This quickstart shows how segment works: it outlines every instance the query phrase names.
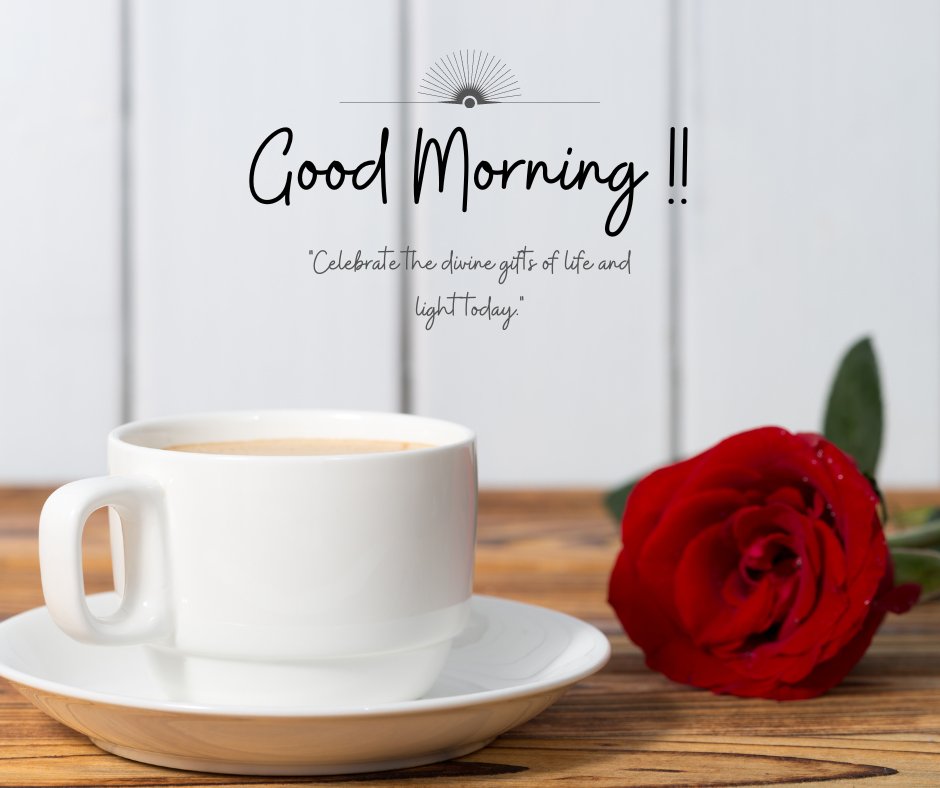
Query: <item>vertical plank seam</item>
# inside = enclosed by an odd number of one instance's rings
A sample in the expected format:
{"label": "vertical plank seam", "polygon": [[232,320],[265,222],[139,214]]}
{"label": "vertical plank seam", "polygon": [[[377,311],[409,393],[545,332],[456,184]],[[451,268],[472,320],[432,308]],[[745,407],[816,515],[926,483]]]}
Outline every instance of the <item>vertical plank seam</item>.
{"label": "vertical plank seam", "polygon": [[127,422],[134,418],[134,378],[135,366],[134,319],[134,274],[132,254],[132,228],[131,205],[132,198],[131,147],[131,114],[132,108],[131,85],[131,17],[130,0],[119,0],[118,7],[119,25],[119,179],[118,193],[119,203],[119,306],[120,422]]}
{"label": "vertical plank seam", "polygon": [[[667,227],[668,241],[667,264],[667,322],[668,392],[667,435],[669,456],[674,461],[679,458],[682,440],[682,384],[681,333],[682,325],[680,312],[682,263],[681,256],[681,207],[676,205],[668,212]],[[680,69],[682,65],[679,50],[679,26],[680,0],[670,0],[668,8],[668,67],[667,103],[670,125],[681,127],[679,115],[681,80]]]}
{"label": "vertical plank seam", "polygon": [[[411,3],[407,0],[399,0],[398,4],[400,52],[396,53],[398,65],[398,86],[399,100],[397,116],[398,127],[399,173],[398,225],[399,249],[404,249],[412,236],[410,214],[407,208],[408,191],[406,173],[407,150],[406,135],[411,122],[410,104],[405,103],[409,75],[408,62],[410,47]],[[397,305],[398,335],[398,388],[399,410],[409,414],[413,409],[412,373],[413,367],[413,346],[407,309],[411,299],[410,277],[407,271],[400,269]]]}

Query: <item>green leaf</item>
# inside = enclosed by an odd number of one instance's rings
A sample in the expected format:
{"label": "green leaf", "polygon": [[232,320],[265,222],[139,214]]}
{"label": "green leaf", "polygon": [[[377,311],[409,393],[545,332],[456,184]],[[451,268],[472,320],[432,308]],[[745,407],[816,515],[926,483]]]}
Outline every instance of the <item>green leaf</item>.
{"label": "green leaf", "polygon": [[850,348],[841,361],[830,391],[824,422],[824,436],[854,458],[860,470],[874,476],[882,441],[883,423],[882,396],[877,363],[871,340],[865,337]]}
{"label": "green leaf", "polygon": [[922,589],[920,603],[932,598],[940,597],[940,552],[931,550],[901,547],[892,547],[891,554],[895,571],[895,583],[899,585],[905,583],[915,583],[920,585]]}
{"label": "green leaf", "polygon": [[898,547],[909,547],[940,548],[940,519],[890,535],[886,538],[888,544],[891,548]]}
{"label": "green leaf", "polygon": [[924,506],[893,513],[893,522],[898,526],[905,529],[920,526],[928,523],[932,521],[940,521],[940,507],[932,506]]}
{"label": "green leaf", "polygon": [[622,518],[627,499],[630,493],[639,480],[635,479],[607,493],[604,498],[604,505],[617,523],[619,524]]}

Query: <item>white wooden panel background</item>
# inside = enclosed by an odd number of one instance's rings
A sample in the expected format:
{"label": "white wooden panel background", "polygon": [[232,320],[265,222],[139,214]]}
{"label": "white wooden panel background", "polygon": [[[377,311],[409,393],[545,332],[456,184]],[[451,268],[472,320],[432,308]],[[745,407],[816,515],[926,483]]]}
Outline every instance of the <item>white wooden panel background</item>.
{"label": "white wooden panel background", "polygon": [[692,133],[692,194],[683,235],[683,448],[693,452],[740,428],[773,421],[795,429],[819,429],[829,379],[839,355],[857,336],[871,334],[880,357],[888,410],[880,477],[884,484],[936,484],[940,475],[940,280],[938,220],[940,216],[940,4],[930,1],[894,3],[852,0],[757,3],[739,1],[684,4],[682,55],[683,100]]}
{"label": "white wooden panel background", "polygon": [[[116,2],[0,2],[0,365],[0,480],[45,482],[102,472],[104,432],[123,418],[218,407],[293,406],[403,407],[463,421],[478,429],[483,484],[607,484],[666,460],[671,441],[692,452],[736,429],[771,422],[814,429],[836,357],[858,334],[872,333],[882,358],[889,410],[882,479],[895,485],[940,483],[940,274],[937,223],[940,206],[940,7],[930,2],[625,2],[553,3],[321,2],[128,2],[129,170],[121,170],[121,6]],[[631,223],[619,240],[604,237],[602,225],[611,196],[603,190],[472,193],[469,214],[459,214],[453,184],[443,197],[428,192],[417,209],[404,204],[398,160],[402,136],[409,174],[416,126],[443,138],[458,121],[467,128],[473,157],[562,159],[565,148],[610,165],[628,156],[652,173],[639,189]],[[477,272],[457,280],[424,273],[403,290],[401,275],[314,277],[306,251],[401,244],[403,226],[414,245],[433,254],[505,254],[526,243],[539,250],[577,246],[597,256],[632,249],[633,272],[629,278],[534,278],[499,287]],[[374,156],[382,124],[392,129],[389,206],[379,205],[375,192],[299,193],[290,207],[257,205],[247,193],[247,166],[261,139],[282,124],[296,132],[289,163]],[[466,47],[497,53],[516,71],[527,98],[598,100],[600,105],[533,105],[476,109],[426,105],[397,105],[339,105],[354,98],[409,99],[423,70],[444,53]],[[404,363],[398,330],[408,295],[448,293],[456,287],[526,299],[510,331],[456,320],[426,332],[410,318]],[[673,123],[691,127],[689,205],[666,206],[667,129]],[[121,261],[123,197],[129,201],[130,256]],[[679,420],[670,420],[670,368],[677,363]],[[130,270],[131,302],[121,303],[123,264]],[[129,369],[121,368],[122,331],[132,349]],[[676,314],[668,309],[671,284],[682,294]],[[129,381],[128,413],[122,413],[122,376]],[[670,234],[678,240],[678,259],[670,259]]]}
{"label": "white wooden panel background", "polygon": [[623,160],[651,173],[637,188],[633,212],[625,230],[616,239],[605,236],[604,224],[615,195],[598,183],[570,193],[549,185],[527,192],[518,185],[471,194],[467,214],[460,213],[458,183],[451,183],[443,196],[428,192],[412,215],[419,248],[439,259],[453,249],[457,255],[502,258],[527,244],[537,262],[558,249],[584,250],[593,260],[631,255],[631,272],[527,274],[498,287],[490,274],[474,272],[458,277],[428,270],[415,281],[416,297],[468,291],[520,308],[509,329],[460,321],[443,322],[429,331],[413,321],[415,407],[417,411],[472,424],[478,433],[481,484],[609,484],[667,459],[667,217],[668,162],[667,83],[668,77],[666,4],[638,2],[483,2],[456,4],[424,0],[414,6],[416,26],[406,86],[415,86],[431,63],[454,50],[475,49],[502,56],[518,78],[522,101],[599,101],[598,105],[504,104],[467,110],[454,105],[418,104],[406,137],[413,140],[417,125],[443,141],[458,122],[467,129],[472,161],[545,160],[553,173],[565,160],[596,159],[604,173]]}
{"label": "white wooden panel background", "polygon": [[[174,0],[160,3],[135,2],[132,7],[133,50],[134,250],[137,328],[134,411],[141,416],[208,409],[254,407],[334,407],[396,409],[398,393],[398,283],[393,274],[362,277],[313,275],[308,249],[377,249],[395,243],[398,224],[394,201],[383,207],[377,191],[294,190],[290,206],[257,204],[248,191],[248,168],[259,145],[275,128],[291,126],[295,137],[288,157],[273,145],[259,168],[264,184],[276,195],[289,166],[296,170],[306,157],[326,167],[334,158],[349,164],[378,156],[380,128],[396,125],[396,105],[372,105],[341,114],[338,100],[371,92],[396,95],[397,26],[397,6],[382,0],[334,3],[279,0],[270,3]],[[354,47],[348,36],[328,34],[329,30],[356,31]]]}
{"label": "white wooden panel background", "polygon": [[66,0],[3,0],[0,9],[0,277],[0,481],[15,482],[66,478],[104,471],[104,434],[119,420],[121,394],[119,149],[121,131],[118,2],[73,3]]}

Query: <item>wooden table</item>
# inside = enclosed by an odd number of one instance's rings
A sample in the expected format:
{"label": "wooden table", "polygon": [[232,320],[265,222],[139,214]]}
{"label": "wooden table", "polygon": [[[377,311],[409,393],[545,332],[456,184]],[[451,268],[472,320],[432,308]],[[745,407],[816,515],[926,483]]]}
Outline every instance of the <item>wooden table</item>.
{"label": "wooden table", "polygon": [[[512,493],[482,494],[476,590],[556,608],[595,623],[611,637],[614,655],[606,669],[570,691],[560,702],[527,724],[504,735],[486,749],[455,761],[398,772],[314,780],[237,778],[169,770],[131,762],[100,751],[86,739],[41,714],[3,681],[0,689],[0,786],[184,786],[213,784],[338,783],[385,786],[395,782],[441,786],[545,786],[776,785],[871,778],[865,785],[940,785],[940,603],[919,607],[904,617],[889,617],[863,661],[837,690],[820,699],[787,703],[721,697],[675,684],[645,668],[640,652],[626,640],[606,605],[606,581],[618,542],[594,492]],[[46,490],[0,490],[0,617],[42,604],[36,553],[36,523]],[[89,592],[110,589],[105,519],[96,516],[86,530],[86,571]]]}

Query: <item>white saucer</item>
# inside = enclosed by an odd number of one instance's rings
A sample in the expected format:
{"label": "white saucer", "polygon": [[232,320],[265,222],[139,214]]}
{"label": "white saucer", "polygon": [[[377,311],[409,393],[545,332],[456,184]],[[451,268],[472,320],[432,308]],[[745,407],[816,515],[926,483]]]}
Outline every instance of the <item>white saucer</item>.
{"label": "white saucer", "polygon": [[[490,597],[474,596],[470,623],[456,642],[442,674],[429,693],[419,700],[361,708],[333,709],[266,707],[201,707],[169,700],[152,677],[144,649],[137,646],[108,647],[79,644],[60,631],[41,607],[0,622],[0,675],[11,681],[36,706],[60,722],[88,736],[98,747],[126,758],[167,767],[234,774],[307,775],[352,773],[409,767],[461,756],[483,747],[500,734],[534,717],[560,697],[570,685],[602,668],[611,652],[607,638],[591,625],[552,610]],[[88,598],[93,611],[114,609],[114,594],[99,594]]]}

